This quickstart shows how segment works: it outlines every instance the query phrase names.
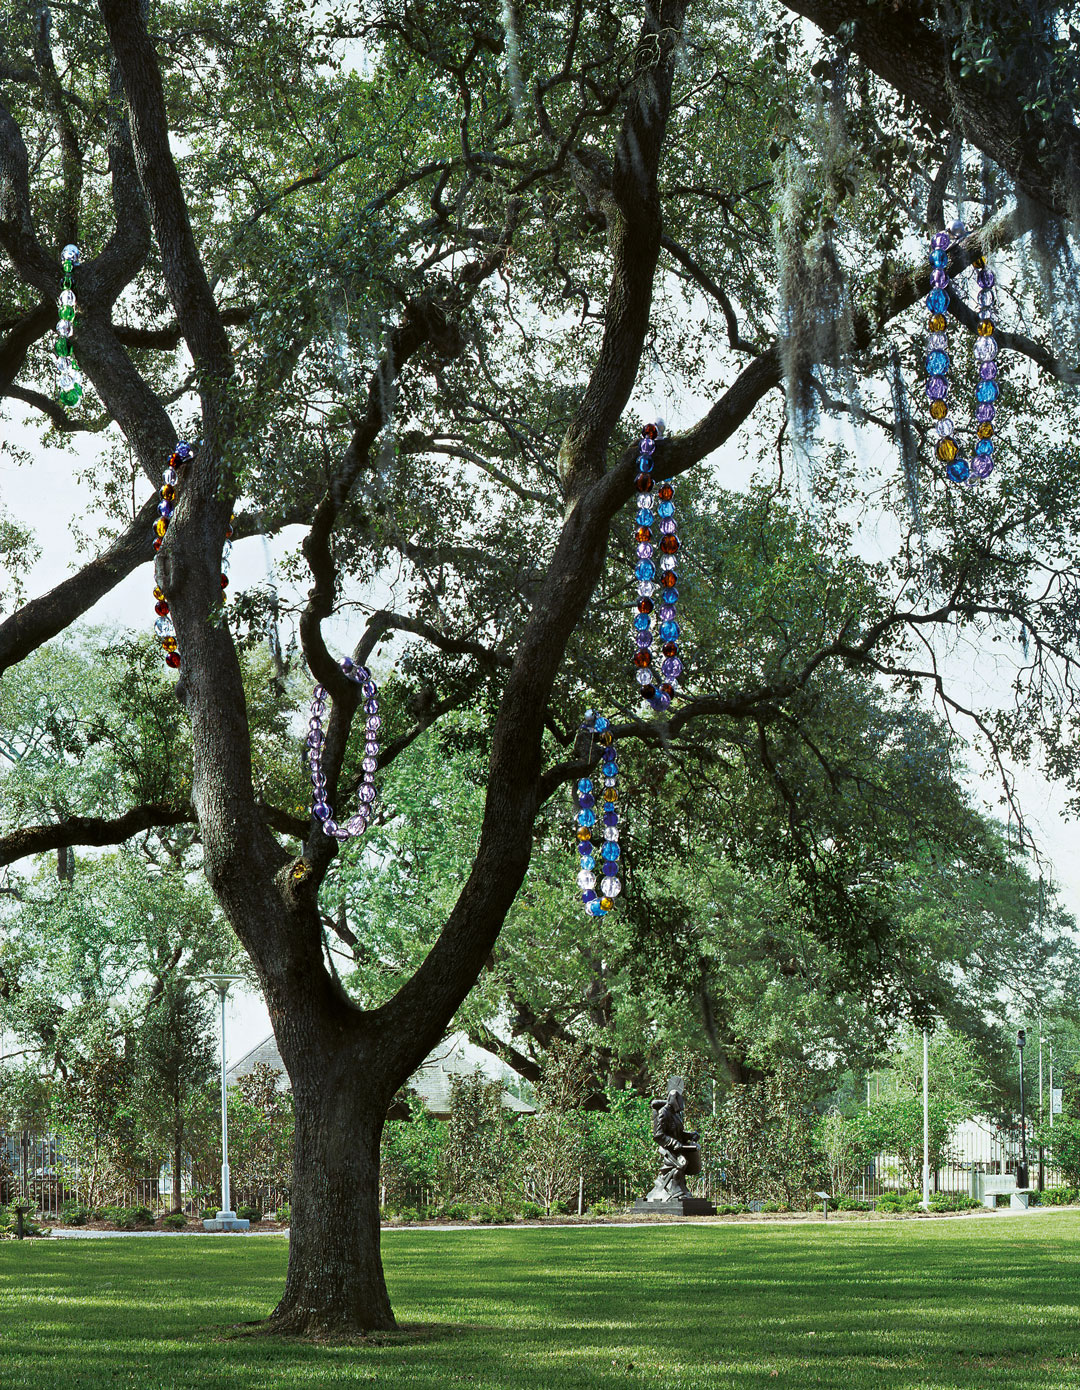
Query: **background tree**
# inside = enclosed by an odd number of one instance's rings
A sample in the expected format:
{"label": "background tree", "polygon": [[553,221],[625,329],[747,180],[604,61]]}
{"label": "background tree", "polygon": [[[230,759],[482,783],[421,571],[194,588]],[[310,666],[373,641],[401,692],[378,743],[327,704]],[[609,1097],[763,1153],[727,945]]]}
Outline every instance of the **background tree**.
{"label": "background tree", "polygon": [[[1004,483],[962,495],[921,470],[893,348],[923,335],[906,313],[926,292],[925,272],[905,270],[909,235],[937,222],[953,169],[966,197],[979,190],[979,150],[996,163],[983,227],[954,258],[1002,249],[1034,225],[1042,249],[1058,244],[1073,207],[1072,38],[990,81],[979,56],[983,39],[1005,52],[1017,36],[1008,7],[992,8],[969,41],[951,8],[802,0],[797,7],[838,36],[820,44],[783,9],[663,0],[590,13],[483,5],[447,10],[365,0],[327,15],[253,6],[158,6],[151,33],[137,0],[100,0],[98,15],[5,5],[0,93],[0,386],[69,438],[115,426],[96,483],[110,524],[101,555],[0,625],[0,667],[22,660],[147,558],[156,496],[139,505],[140,477],[157,482],[182,427],[201,439],[155,568],[183,653],[178,693],[190,724],[192,788],[170,784],[167,809],[143,800],[107,816],[48,815],[13,826],[0,859],[112,838],[195,811],[207,878],[259,975],[293,1087],[297,1115],[293,1237],[279,1329],[344,1331],[393,1325],[378,1255],[378,1141],[389,1101],[441,1033],[484,968],[529,865],[538,813],[555,790],[591,765],[575,734],[583,689],[630,687],[607,613],[626,602],[627,540],[611,523],[633,494],[637,397],[657,388],[705,408],[657,451],[657,478],[697,471],[755,415],[748,446],[807,444],[818,406],[878,418],[904,443],[904,468],[865,504],[892,518],[898,538],[857,596],[808,612],[801,643],[733,644],[720,680],[690,679],[670,719],[642,721],[629,706],[617,716],[620,739],[667,751],[690,734],[707,745],[746,744],[769,774],[788,706],[861,666],[913,699],[922,688],[981,735],[991,758],[1044,746],[1062,776],[1077,771],[1071,706],[1077,497],[1068,449],[1045,447],[1037,470],[1002,469]],[[360,662],[396,633],[407,644],[383,703],[388,763],[451,708],[472,704],[482,713],[487,770],[480,838],[466,878],[426,958],[372,1009],[350,1000],[326,955],[317,892],[338,846],[260,793],[252,761],[254,723],[232,628],[222,620],[219,554],[236,499],[238,537],[300,521],[309,593],[297,617],[305,662],[333,699],[326,758],[330,802],[347,803],[357,758],[356,693],[328,651],[326,620],[376,578],[388,586],[353,649]],[[1050,440],[1069,439],[1075,410],[1061,383],[1073,380],[1031,281],[1017,282],[1016,377],[1005,382]],[[803,453],[801,479],[822,572],[845,573],[867,481],[845,449]],[[1021,622],[1036,656],[1015,665],[1026,701],[980,709],[946,677],[930,637],[938,626],[972,640],[1014,636]],[[76,349],[95,396],[74,418],[40,389],[59,280],[57,249],[80,238]],[[255,597],[235,610],[242,635],[269,607]],[[685,620],[708,629],[705,576]],[[1015,212],[993,215],[1010,181],[1023,196]],[[798,843],[798,798],[791,787],[789,841]]]}

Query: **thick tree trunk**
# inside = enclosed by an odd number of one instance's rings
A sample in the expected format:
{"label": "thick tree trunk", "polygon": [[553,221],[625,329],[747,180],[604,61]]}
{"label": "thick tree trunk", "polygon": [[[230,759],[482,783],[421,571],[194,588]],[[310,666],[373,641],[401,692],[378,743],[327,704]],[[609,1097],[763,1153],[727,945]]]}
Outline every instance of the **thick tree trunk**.
{"label": "thick tree trunk", "polygon": [[179,1094],[174,1094],[174,1122],[172,1166],[172,1212],[182,1212],[181,1168],[183,1153],[183,1144],[184,1126],[182,1100]]}
{"label": "thick tree trunk", "polygon": [[384,1106],[374,1102],[363,1083],[364,1067],[351,1068],[351,1084],[327,1084],[324,1061],[314,1057],[300,1064],[302,1079],[291,1071],[294,1088],[295,1131],[288,1272],[284,1294],[269,1322],[275,1331],[303,1335],[347,1335],[358,1332],[393,1329],[396,1325],[385,1284],[380,1253],[379,1152]]}

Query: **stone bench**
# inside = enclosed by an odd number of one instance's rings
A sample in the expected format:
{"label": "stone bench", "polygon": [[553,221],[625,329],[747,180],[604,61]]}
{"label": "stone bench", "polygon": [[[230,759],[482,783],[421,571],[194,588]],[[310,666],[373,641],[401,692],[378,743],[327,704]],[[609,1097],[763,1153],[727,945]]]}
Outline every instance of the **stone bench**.
{"label": "stone bench", "polygon": [[1015,1174],[990,1174],[977,1172],[972,1175],[972,1195],[988,1209],[995,1209],[998,1195],[1009,1195],[1010,1208],[1027,1210],[1029,1203],[1029,1195],[1034,1189],[1029,1187],[1018,1188]]}

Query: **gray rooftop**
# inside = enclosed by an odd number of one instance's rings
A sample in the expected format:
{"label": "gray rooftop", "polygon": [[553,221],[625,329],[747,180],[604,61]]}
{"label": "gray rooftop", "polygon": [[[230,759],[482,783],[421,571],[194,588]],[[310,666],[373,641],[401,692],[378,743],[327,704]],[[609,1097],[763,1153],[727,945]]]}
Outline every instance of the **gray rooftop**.
{"label": "gray rooftop", "polygon": [[[440,1119],[448,1119],[450,1112],[451,1076],[469,1076],[479,1070],[490,1078],[490,1072],[484,1067],[482,1059],[488,1056],[460,1041],[460,1035],[453,1035],[436,1047],[409,1079],[407,1085],[418,1094],[429,1113]],[[274,1037],[270,1035],[226,1069],[229,1085],[250,1074],[260,1062],[281,1073],[280,1086],[287,1089],[289,1082]],[[503,1107],[517,1114],[535,1114],[535,1107],[520,1099],[504,1087],[502,1098]]]}

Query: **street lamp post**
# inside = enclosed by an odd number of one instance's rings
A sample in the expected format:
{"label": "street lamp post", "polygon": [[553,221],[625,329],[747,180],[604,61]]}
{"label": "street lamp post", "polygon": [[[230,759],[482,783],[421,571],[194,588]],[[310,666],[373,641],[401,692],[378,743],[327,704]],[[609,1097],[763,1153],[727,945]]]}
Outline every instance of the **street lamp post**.
{"label": "street lamp post", "polygon": [[228,1114],[227,1097],[225,1001],[230,985],[241,981],[244,977],[233,974],[210,974],[199,978],[214,988],[218,994],[220,1003],[221,1045],[221,1109],[222,1163],[221,1172],[222,1206],[215,1218],[208,1218],[203,1221],[204,1230],[216,1232],[245,1230],[249,1229],[250,1221],[245,1218],[239,1218],[231,1208],[230,1179],[228,1159]]}
{"label": "street lamp post", "polygon": [[1026,1040],[1026,1029],[1020,1028],[1017,1032],[1017,1043],[1019,1058],[1020,1099],[1021,1123],[1020,1129],[1021,1145],[1020,1160],[1017,1167],[1017,1188],[1028,1188],[1028,1171],[1026,1145],[1026,1127],[1024,1085],[1024,1071],[1023,1052]]}

